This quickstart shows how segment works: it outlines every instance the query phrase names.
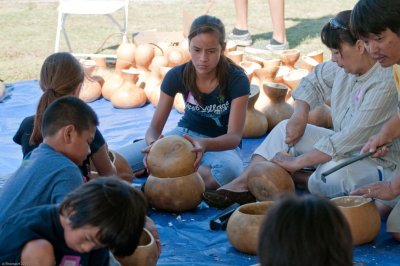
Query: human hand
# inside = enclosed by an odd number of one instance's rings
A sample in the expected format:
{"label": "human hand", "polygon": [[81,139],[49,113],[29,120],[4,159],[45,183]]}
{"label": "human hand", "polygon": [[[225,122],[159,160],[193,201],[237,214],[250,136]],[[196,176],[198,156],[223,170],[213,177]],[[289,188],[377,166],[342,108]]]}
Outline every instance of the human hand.
{"label": "human hand", "polygon": [[161,135],[160,135],[157,140],[151,141],[147,147],[141,150],[141,152],[145,154],[145,155],[143,159],[143,163],[145,167],[145,168],[147,171],[148,172],[147,162],[147,158],[148,154],[150,151],[153,144],[159,139],[163,138],[165,136]]}
{"label": "human hand", "polygon": [[351,192],[350,195],[361,195],[364,197],[376,198],[384,200],[391,200],[397,197],[398,193],[397,195],[392,188],[392,183],[389,181],[379,181],[356,189]]}
{"label": "human hand", "polygon": [[389,148],[386,146],[381,146],[390,143],[391,141],[381,134],[376,134],[369,138],[369,139],[366,144],[362,147],[361,152],[373,152],[375,153],[371,156],[374,157],[379,157],[384,156],[388,151],[389,153]]}
{"label": "human hand", "polygon": [[293,173],[294,172],[300,169],[296,164],[296,157],[293,156],[285,152],[279,152],[275,154],[271,161],[272,162],[280,166],[289,172]]}
{"label": "human hand", "polygon": [[194,168],[196,172],[198,168],[199,168],[202,157],[205,152],[204,144],[202,143],[202,139],[200,138],[193,138],[188,135],[184,134],[183,137],[191,142],[194,147],[192,151],[195,152],[196,152],[196,159],[194,163]]}
{"label": "human hand", "polygon": [[288,120],[286,127],[286,137],[285,142],[290,145],[293,145],[297,143],[303,135],[306,127],[306,123],[301,119],[297,117],[293,116]]}
{"label": "human hand", "polygon": [[154,222],[150,217],[146,216],[145,226],[144,226],[153,236],[156,242],[158,250],[158,257],[160,256],[161,252],[161,241],[159,236],[158,231]]}

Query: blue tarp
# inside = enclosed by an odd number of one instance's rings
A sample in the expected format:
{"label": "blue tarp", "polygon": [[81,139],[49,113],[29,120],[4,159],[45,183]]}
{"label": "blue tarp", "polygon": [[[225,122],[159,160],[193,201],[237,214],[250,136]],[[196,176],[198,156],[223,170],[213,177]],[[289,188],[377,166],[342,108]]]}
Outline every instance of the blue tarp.
{"label": "blue tarp", "polygon": [[[179,214],[173,214],[152,210],[148,213],[156,223],[162,242],[162,253],[157,265],[251,265],[258,262],[257,257],[244,254],[234,249],[227,239],[225,231],[210,231],[209,226],[209,220],[218,213],[218,209],[210,208],[203,202],[195,210]],[[12,94],[0,105],[0,177],[11,173],[17,169],[22,159],[22,153],[20,147],[11,140],[23,118],[35,113],[36,105],[41,94],[37,81],[22,81],[6,85]],[[113,108],[110,102],[101,99],[89,104],[98,114],[100,121],[99,128],[108,143],[110,148],[114,149],[138,138],[143,138],[155,108],[149,104],[142,108],[125,110]],[[385,222],[383,222],[380,234],[374,242],[354,248],[354,261],[359,265],[399,265],[400,255],[400,244],[391,239],[390,235],[385,232]],[[249,161],[252,152],[263,139],[243,139],[243,156],[246,165]],[[181,115],[173,109],[164,130],[168,130],[175,126]],[[144,182],[144,179],[137,179],[134,184],[139,185]]]}

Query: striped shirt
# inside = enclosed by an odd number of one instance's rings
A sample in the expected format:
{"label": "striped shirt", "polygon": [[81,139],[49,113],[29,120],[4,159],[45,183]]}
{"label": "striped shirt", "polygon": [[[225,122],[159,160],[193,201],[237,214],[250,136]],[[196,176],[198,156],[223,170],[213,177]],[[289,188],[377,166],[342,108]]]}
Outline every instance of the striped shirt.
{"label": "striped shirt", "polygon": [[[317,65],[313,73],[304,78],[292,95],[294,99],[302,100],[308,103],[311,109],[324,103],[325,99],[331,98],[331,110],[334,134],[321,138],[314,146],[314,148],[331,156],[334,160],[338,160],[358,154],[363,146],[371,136],[378,133],[382,126],[397,111],[398,96],[391,69],[381,67],[378,62],[366,73],[360,76],[347,73],[335,63],[331,61]],[[380,165],[391,168],[392,170],[400,164],[400,140],[396,140],[388,153],[384,156],[376,159]]]}

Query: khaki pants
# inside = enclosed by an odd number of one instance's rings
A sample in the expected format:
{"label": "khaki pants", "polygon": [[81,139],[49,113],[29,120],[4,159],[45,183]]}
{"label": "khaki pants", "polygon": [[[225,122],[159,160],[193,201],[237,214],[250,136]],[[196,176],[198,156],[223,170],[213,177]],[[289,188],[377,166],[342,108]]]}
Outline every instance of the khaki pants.
{"label": "khaki pants", "polygon": [[387,229],[386,227],[387,232],[395,233],[399,233],[400,231],[400,201],[397,201],[397,203],[395,207],[392,210],[387,220]]}

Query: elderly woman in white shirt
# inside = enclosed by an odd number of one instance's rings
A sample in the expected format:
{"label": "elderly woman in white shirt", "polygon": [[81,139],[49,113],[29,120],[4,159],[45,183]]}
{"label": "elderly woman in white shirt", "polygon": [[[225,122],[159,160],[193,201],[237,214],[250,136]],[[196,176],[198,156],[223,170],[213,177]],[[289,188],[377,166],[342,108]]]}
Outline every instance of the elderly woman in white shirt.
{"label": "elderly woman in white shirt", "polygon": [[[292,173],[310,166],[316,167],[315,172],[308,178],[308,188],[311,193],[321,195],[330,198],[348,194],[357,187],[380,180],[387,180],[392,178],[400,165],[400,141],[396,140],[393,144],[388,154],[380,158],[367,158],[349,165],[327,176],[325,182],[320,179],[322,173],[358,154],[370,136],[377,133],[381,127],[397,109],[397,92],[393,78],[392,69],[383,68],[370,57],[361,40],[357,40],[350,32],[349,25],[351,10],[346,10],[339,13],[325,25],[321,32],[322,42],[332,51],[332,61],[323,63],[317,66],[313,73],[304,78],[292,95],[295,100],[295,111],[291,118],[282,122],[275,127],[253,154],[250,164],[239,177],[215,191],[208,191],[204,193],[204,200],[212,206],[224,207],[234,202],[244,203],[252,197],[244,197],[247,190],[247,174],[256,162],[265,161],[272,161]],[[331,107],[333,130],[307,124],[309,111],[319,105],[323,104],[327,98],[331,98]],[[290,156],[283,153],[290,150]]]}

